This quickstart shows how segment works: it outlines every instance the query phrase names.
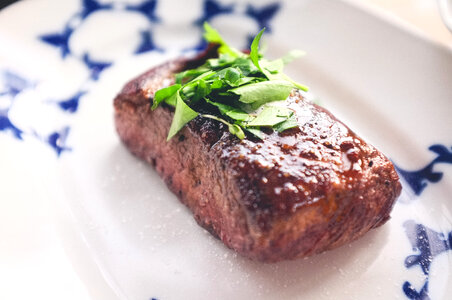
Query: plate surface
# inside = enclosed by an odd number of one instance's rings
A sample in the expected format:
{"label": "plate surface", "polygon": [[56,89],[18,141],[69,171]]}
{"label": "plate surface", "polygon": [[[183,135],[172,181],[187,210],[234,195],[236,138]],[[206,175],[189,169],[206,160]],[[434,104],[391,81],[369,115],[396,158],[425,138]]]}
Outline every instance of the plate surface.
{"label": "plate surface", "polygon": [[[66,244],[80,243],[80,250],[69,250],[76,270],[95,299],[111,299],[112,293],[121,299],[251,299],[448,299],[452,293],[452,136],[452,53],[383,21],[345,2],[321,0],[289,1],[158,1],[154,0],[113,2],[97,0],[69,1],[43,0],[20,2],[0,12],[0,45],[8,45],[0,48],[0,139],[8,144],[27,148],[36,160],[35,179],[46,187],[60,214],[71,221],[59,225],[73,228],[74,234],[61,236]],[[267,27],[268,56],[277,57],[292,49],[303,49],[309,54],[287,67],[287,73],[310,87],[322,104],[394,161],[403,181],[404,189],[388,223],[350,245],[306,259],[274,264],[262,264],[239,257],[196,224],[191,214],[166,187],[153,169],[132,156],[119,141],[114,128],[112,100],[126,82],[153,66],[171,58],[191,53],[202,46],[201,23],[207,20],[236,46],[245,48],[253,35],[262,27]]]}

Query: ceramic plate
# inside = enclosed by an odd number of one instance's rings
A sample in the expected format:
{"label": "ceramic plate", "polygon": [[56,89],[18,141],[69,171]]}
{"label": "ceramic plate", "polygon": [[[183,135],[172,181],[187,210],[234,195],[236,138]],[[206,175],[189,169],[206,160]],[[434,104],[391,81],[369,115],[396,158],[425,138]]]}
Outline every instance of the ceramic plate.
{"label": "ceramic plate", "polygon": [[[222,1],[218,0],[184,1],[133,0],[127,1],[89,0],[77,1],[37,0],[20,2],[0,11],[0,137],[3,144],[27,148],[35,163],[29,171],[36,173],[35,180],[46,187],[64,221],[58,225],[71,227],[73,232],[62,236],[78,274],[95,299],[298,299],[449,299],[452,294],[452,138],[452,53],[347,2],[322,0],[286,1]],[[132,156],[120,142],[114,128],[112,100],[126,82],[149,68],[179,55],[188,55],[204,46],[201,37],[201,24],[207,20],[238,48],[245,48],[260,28],[267,27],[268,57],[277,57],[292,49],[303,49],[308,55],[287,67],[287,73],[309,86],[318,100],[358,133],[384,152],[397,166],[404,188],[388,223],[349,245],[311,258],[273,264],[256,263],[238,256],[196,224],[191,214],[166,187],[154,170]]]}

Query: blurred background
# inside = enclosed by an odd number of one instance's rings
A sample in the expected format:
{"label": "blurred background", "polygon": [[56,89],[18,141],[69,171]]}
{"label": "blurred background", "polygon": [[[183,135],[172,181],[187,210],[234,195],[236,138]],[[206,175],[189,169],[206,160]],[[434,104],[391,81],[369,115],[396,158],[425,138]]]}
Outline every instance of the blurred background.
{"label": "blurred background", "polygon": [[[436,41],[437,42],[445,44],[452,48],[452,34],[447,28],[441,18],[439,7],[441,2],[444,10],[448,10],[449,11],[443,14],[449,19],[449,24],[452,24],[452,0],[349,0],[349,1],[373,10],[375,10],[379,13],[387,15],[387,17],[392,18],[411,26],[423,34]],[[17,1],[18,0],[0,0],[0,9],[1,9]]]}
{"label": "blurred background", "polygon": [[412,26],[435,41],[446,44],[452,48],[452,34],[447,28],[441,18],[439,9],[440,5],[444,7],[443,10],[449,10],[445,14],[448,19],[449,25],[452,21],[452,0],[446,0],[434,1],[430,0],[353,0],[352,2],[360,3],[362,5],[367,6],[371,9],[379,10],[391,17]]}

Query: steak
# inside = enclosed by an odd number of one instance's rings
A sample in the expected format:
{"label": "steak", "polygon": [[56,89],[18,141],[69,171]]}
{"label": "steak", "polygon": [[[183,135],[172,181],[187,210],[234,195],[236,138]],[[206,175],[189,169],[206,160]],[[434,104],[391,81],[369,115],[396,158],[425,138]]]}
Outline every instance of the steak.
{"label": "steak", "polygon": [[174,83],[174,74],[188,68],[196,67],[212,56],[212,51],[208,51],[193,59],[178,59],[158,66],[126,84],[114,101],[116,129],[122,141],[133,154],[154,166],[169,188],[193,213],[196,221],[230,248],[251,259],[266,262],[271,262],[308,256],[341,246],[360,237],[370,230],[385,223],[401,190],[397,174],[392,164],[383,154],[363,140],[325,109],[306,100],[299,91],[294,90],[286,101],[287,105],[296,112],[299,126],[280,133],[269,129],[262,140],[250,136],[242,140],[231,134],[226,126],[217,121],[199,116],[190,122],[170,141],[166,140],[174,112],[173,108],[165,104],[152,112],[149,108],[156,90]]}

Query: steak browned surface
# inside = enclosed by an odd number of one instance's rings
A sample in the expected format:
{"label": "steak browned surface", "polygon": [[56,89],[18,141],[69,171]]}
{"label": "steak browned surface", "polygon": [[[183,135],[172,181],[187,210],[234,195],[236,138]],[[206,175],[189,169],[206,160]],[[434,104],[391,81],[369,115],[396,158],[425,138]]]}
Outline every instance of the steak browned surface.
{"label": "steak browned surface", "polygon": [[200,64],[206,58],[201,56],[194,60],[175,60],[154,68],[128,83],[114,101],[117,132],[124,143],[133,154],[153,165],[169,187],[192,212],[198,223],[223,241],[226,246],[249,258],[260,261],[271,262],[308,256],[341,246],[358,238],[371,229],[386,222],[395,201],[402,189],[392,163],[380,152],[357,136],[346,126],[325,109],[305,100],[299,92],[293,91],[286,104],[296,112],[299,126],[281,133],[269,131],[263,140],[250,137],[241,140],[229,133],[228,128],[216,120],[199,117],[193,120],[167,143],[166,139],[173,116],[174,109],[164,104],[153,112],[149,108],[156,90],[173,83],[175,73]]}

